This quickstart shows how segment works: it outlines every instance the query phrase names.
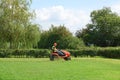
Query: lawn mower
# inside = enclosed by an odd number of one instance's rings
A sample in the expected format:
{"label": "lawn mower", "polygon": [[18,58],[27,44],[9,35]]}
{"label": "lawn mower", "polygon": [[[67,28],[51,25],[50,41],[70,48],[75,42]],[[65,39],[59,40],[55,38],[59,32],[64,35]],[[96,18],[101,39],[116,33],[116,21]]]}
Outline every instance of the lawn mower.
{"label": "lawn mower", "polygon": [[54,58],[62,58],[67,61],[70,60],[71,60],[70,54],[71,53],[65,50],[59,50],[65,55],[60,55],[56,52],[52,52],[50,55],[50,60],[53,61],[54,61]]}

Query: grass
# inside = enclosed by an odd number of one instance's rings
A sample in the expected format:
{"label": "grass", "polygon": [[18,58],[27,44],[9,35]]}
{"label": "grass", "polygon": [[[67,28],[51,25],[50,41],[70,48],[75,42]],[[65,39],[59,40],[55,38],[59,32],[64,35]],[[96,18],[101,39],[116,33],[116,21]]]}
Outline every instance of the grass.
{"label": "grass", "polygon": [[57,60],[55,61],[49,61],[49,59],[45,58],[44,59],[26,58],[0,58],[0,80],[120,80],[120,60],[113,59],[95,58],[75,58],[70,61]]}

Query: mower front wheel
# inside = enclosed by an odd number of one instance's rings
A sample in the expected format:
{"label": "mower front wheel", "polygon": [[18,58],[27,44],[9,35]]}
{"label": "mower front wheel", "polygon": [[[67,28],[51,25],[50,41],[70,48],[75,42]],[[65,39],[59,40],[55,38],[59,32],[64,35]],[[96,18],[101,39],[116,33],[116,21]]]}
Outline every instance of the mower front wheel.
{"label": "mower front wheel", "polygon": [[71,60],[71,57],[65,57],[64,60],[69,61],[67,60]]}

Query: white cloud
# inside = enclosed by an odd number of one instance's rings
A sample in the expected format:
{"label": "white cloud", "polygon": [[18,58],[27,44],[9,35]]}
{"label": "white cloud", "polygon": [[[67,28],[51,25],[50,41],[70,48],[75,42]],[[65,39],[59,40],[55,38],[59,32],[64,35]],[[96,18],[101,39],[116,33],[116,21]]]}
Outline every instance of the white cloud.
{"label": "white cloud", "polygon": [[113,12],[117,12],[120,16],[120,3],[118,4],[119,3],[112,5],[111,9],[112,9]]}
{"label": "white cloud", "polygon": [[48,9],[44,8],[40,9],[42,10],[35,10],[36,15],[37,19],[39,19],[45,21],[43,20],[48,20],[50,18],[50,14],[48,13],[50,13]]}
{"label": "white cloud", "polygon": [[89,15],[88,13],[81,10],[81,11],[79,10],[67,9],[62,6],[53,6],[53,7],[38,9],[35,10],[36,14],[36,18],[37,22],[39,22],[43,27],[43,29],[47,29],[51,27],[50,26],[51,24],[56,25],[64,24],[71,32],[76,32],[76,30],[83,28],[81,27],[85,27],[85,26],[89,21],[90,20]]}

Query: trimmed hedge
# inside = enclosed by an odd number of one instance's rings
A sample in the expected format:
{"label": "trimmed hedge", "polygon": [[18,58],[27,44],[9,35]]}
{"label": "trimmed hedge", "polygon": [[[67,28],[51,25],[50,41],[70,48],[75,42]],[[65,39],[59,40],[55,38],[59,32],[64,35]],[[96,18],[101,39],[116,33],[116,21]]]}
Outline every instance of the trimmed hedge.
{"label": "trimmed hedge", "polygon": [[88,56],[92,57],[97,56],[96,51],[97,50],[89,49],[83,49],[79,50],[68,50],[71,54],[72,56],[77,57],[90,57]]}
{"label": "trimmed hedge", "polygon": [[103,48],[99,48],[95,47],[97,48],[86,48],[79,50],[69,50],[69,52],[73,53],[71,55],[75,57],[90,57],[99,56],[109,58],[115,58],[120,59],[120,47],[115,47],[111,48],[113,47]]}
{"label": "trimmed hedge", "polygon": [[4,49],[2,50],[0,50],[0,57],[3,58],[12,58],[10,57],[15,58],[40,58],[49,57],[50,51],[51,50],[43,49],[35,49],[30,50],[28,49],[26,50],[22,49],[24,50],[18,49],[20,50],[7,49],[9,50]]}
{"label": "trimmed hedge", "polygon": [[97,55],[100,56],[110,58],[115,58],[120,59],[120,48],[116,48],[118,47],[114,48],[102,48],[97,50]]}
{"label": "trimmed hedge", "polygon": [[[115,58],[120,59],[120,47],[114,47],[112,48],[82,48],[79,50],[68,50],[71,54],[71,56],[78,57],[89,57],[100,56],[110,58]],[[28,50],[30,49],[23,50],[25,49],[21,50],[23,49],[12,50],[14,49],[4,49],[0,50],[0,57],[3,58],[12,58],[10,57],[17,58],[42,58],[49,57],[49,56],[51,52],[51,50],[45,49],[34,49]]]}

